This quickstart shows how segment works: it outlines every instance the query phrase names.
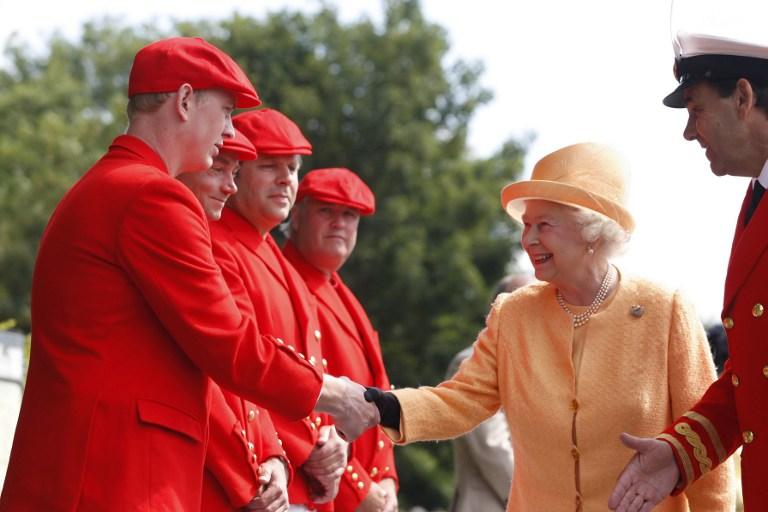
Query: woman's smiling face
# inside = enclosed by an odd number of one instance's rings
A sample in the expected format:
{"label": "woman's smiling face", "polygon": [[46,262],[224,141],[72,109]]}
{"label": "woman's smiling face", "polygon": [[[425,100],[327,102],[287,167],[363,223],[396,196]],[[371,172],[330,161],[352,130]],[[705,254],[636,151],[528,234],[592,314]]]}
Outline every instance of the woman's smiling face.
{"label": "woman's smiling face", "polygon": [[524,226],[521,237],[521,242],[534,268],[536,278],[559,286],[572,284],[576,277],[583,274],[584,266],[588,264],[587,242],[583,239],[575,208],[550,201],[542,200],[527,200],[522,218]]}

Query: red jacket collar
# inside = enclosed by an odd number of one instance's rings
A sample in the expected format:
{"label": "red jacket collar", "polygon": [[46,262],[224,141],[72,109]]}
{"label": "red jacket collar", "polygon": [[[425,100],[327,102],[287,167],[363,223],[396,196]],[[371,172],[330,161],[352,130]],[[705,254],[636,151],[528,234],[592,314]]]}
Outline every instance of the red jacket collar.
{"label": "red jacket collar", "polygon": [[120,135],[114,139],[109,148],[108,156],[117,156],[125,158],[138,160],[157,168],[168,174],[167,166],[159,154],[144,141],[137,137],[130,135]]}
{"label": "red jacket collar", "polygon": [[230,207],[223,208],[221,217],[218,222],[223,226],[230,230],[241,243],[254,252],[270,235],[263,238],[259,231],[237,212]]}
{"label": "red jacket collar", "polygon": [[304,279],[310,291],[314,293],[324,284],[332,278],[339,279],[336,273],[331,276],[327,275],[308,263],[301,253],[297,249],[290,239],[286,241],[283,248],[283,252],[286,258],[297,270]]}

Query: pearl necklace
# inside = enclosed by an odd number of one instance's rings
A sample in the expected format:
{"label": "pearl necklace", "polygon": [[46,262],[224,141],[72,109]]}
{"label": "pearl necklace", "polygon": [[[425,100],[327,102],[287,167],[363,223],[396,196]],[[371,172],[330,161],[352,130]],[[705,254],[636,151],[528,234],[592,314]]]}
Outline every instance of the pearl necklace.
{"label": "pearl necklace", "polygon": [[607,296],[614,280],[614,267],[610,265],[602,281],[599,289],[593,301],[584,312],[575,315],[568,307],[560,290],[556,290],[556,298],[559,305],[566,313],[572,317],[573,325],[575,329],[584,325],[589,321],[591,316],[596,313]]}

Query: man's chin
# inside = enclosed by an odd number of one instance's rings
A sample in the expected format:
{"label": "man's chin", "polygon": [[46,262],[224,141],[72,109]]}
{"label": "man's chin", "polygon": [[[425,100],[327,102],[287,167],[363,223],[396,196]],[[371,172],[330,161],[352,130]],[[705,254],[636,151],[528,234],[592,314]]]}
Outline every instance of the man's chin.
{"label": "man's chin", "polygon": [[327,258],[336,261],[341,261],[343,265],[351,254],[346,247],[347,246],[341,247],[337,246],[331,247],[326,246],[323,252]]}
{"label": "man's chin", "polygon": [[730,173],[726,170],[720,165],[714,162],[710,162],[710,168],[712,173],[716,176],[721,177],[729,174]]}

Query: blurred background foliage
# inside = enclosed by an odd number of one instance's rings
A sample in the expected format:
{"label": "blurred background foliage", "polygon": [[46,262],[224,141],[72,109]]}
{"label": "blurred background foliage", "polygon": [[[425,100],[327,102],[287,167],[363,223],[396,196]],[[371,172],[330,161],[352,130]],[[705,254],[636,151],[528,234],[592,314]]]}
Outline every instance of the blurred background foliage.
{"label": "blurred background foliage", "polygon": [[[343,24],[332,4],[322,4],[315,13],[278,11],[257,19],[236,14],[218,22],[185,20],[163,30],[153,25],[127,26],[107,18],[86,23],[78,41],[52,34],[42,55],[14,37],[4,43],[8,65],[0,70],[0,318],[15,318],[23,330],[29,330],[29,292],[37,245],[48,218],[63,194],[105,150],[112,139],[124,130],[127,78],[134,53],[147,42],[170,35],[200,35],[228,52],[244,67],[266,105],[281,110],[297,122],[314,145],[314,154],[305,160],[304,170],[341,165],[359,173],[377,195],[378,213],[362,221],[356,252],[341,273],[366,307],[380,335],[390,377],[397,387],[439,383],[452,356],[473,341],[487,310],[494,284],[508,269],[518,248],[516,228],[499,207],[499,188],[520,177],[527,141],[509,140],[490,157],[473,157],[467,145],[468,126],[473,114],[493,97],[481,84],[482,63],[448,59],[449,44],[445,29],[424,19],[418,0],[387,0],[381,23],[365,19]],[[427,443],[396,449],[401,480],[401,506],[446,507],[453,489],[450,443]]]}

